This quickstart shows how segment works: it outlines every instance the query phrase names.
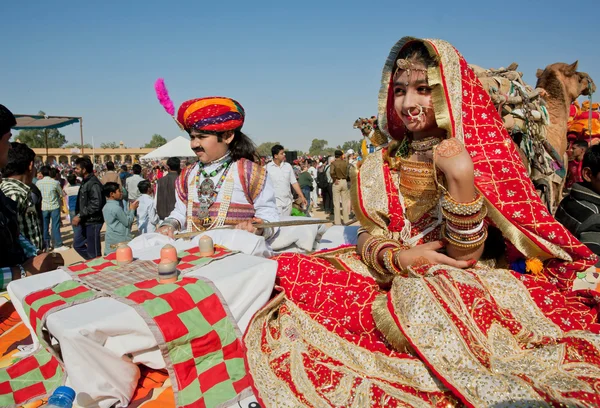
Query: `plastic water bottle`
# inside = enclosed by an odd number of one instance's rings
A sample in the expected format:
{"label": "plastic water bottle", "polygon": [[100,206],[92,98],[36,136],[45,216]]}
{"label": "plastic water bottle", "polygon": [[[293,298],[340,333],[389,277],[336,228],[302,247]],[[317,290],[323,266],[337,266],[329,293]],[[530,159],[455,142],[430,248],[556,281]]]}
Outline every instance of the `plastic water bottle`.
{"label": "plastic water bottle", "polygon": [[72,408],[74,400],[76,395],[75,391],[71,388],[66,386],[59,386],[50,397],[46,406],[46,408]]}

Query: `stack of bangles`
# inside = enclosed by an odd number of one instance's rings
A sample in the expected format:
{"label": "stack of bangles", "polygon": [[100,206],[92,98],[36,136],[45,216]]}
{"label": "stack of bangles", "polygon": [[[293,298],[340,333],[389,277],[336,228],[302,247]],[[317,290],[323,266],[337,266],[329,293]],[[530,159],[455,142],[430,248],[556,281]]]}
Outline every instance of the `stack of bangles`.
{"label": "stack of bangles", "polygon": [[[363,262],[369,267],[374,269],[382,275],[389,274],[402,274],[403,272],[398,257],[400,255],[401,251],[407,249],[407,247],[394,240],[375,236],[370,236],[362,247],[361,255]],[[392,249],[384,252],[384,263],[383,265],[379,262],[378,257],[379,253],[386,249]]]}
{"label": "stack of bangles", "polygon": [[462,249],[471,250],[475,249],[483,245],[487,236],[487,224],[484,220],[487,214],[487,209],[484,204],[484,199],[482,195],[478,193],[472,202],[464,203],[460,203],[456,201],[447,193],[443,195],[441,200],[442,212],[446,222],[442,229],[442,234],[448,241],[452,245]]}

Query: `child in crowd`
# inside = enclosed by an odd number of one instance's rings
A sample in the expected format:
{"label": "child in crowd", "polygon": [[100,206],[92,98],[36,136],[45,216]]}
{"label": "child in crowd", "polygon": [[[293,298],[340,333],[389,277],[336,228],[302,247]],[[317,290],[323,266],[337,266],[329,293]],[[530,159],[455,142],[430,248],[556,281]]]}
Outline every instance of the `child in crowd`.
{"label": "child in crowd", "polygon": [[116,248],[111,248],[112,245],[131,240],[131,227],[135,218],[135,211],[140,205],[139,201],[132,202],[129,210],[125,210],[121,207],[120,202],[123,198],[121,189],[118,183],[112,182],[107,182],[103,187],[103,193],[106,198],[106,204],[102,210],[103,215],[106,226],[105,244],[104,255],[107,255],[115,251]]}
{"label": "child in crowd", "polygon": [[157,226],[160,220],[157,212],[155,203],[152,195],[152,185],[150,181],[146,180],[139,182],[137,187],[141,194],[138,200],[139,206],[137,215],[139,219],[138,229],[141,234],[155,232]]}

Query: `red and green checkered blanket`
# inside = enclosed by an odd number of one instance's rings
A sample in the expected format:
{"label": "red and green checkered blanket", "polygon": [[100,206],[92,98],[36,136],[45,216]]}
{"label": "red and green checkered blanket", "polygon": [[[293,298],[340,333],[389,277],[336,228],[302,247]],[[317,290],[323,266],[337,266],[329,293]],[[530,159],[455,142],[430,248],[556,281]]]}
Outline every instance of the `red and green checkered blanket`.
{"label": "red and green checkered blanket", "polygon": [[[121,287],[111,292],[112,297],[135,308],[145,320],[154,335],[165,360],[173,385],[177,407],[200,407],[227,406],[251,395],[250,380],[244,365],[241,333],[214,285],[209,280],[184,277],[173,284],[161,284],[154,278]],[[89,289],[81,282],[65,281],[51,288],[30,294],[24,300],[25,311],[42,344],[50,351],[48,333],[42,329],[49,314],[78,303],[89,301],[109,294]],[[9,377],[10,381],[27,385],[19,388],[28,391],[19,393],[19,401],[28,401],[52,390],[63,381],[63,372],[56,357],[51,356],[46,350],[42,350],[49,360],[43,363],[56,368],[52,376],[28,375],[29,371],[18,371],[16,377]],[[5,388],[6,395],[0,390],[0,406],[4,400],[17,399],[14,388]]]}
{"label": "red and green checkered blanket", "polygon": [[121,296],[137,309],[140,315],[144,317],[155,336],[168,368],[176,398],[177,405],[181,407],[203,407],[226,406],[251,395],[250,380],[245,368],[243,351],[240,332],[214,285],[206,280],[185,277],[172,284],[160,284],[154,279],[117,289],[115,293]]}

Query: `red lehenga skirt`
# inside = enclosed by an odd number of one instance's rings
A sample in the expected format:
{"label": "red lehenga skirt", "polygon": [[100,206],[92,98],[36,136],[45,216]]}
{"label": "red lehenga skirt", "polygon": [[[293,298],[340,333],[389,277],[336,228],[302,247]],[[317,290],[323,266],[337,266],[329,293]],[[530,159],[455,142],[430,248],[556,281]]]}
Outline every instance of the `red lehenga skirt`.
{"label": "red lehenga skirt", "polygon": [[382,291],[350,247],[309,256],[286,253],[277,257],[279,294],[255,316],[246,333],[247,364],[254,380],[255,393],[267,407],[329,406],[344,407],[446,407],[451,406],[498,407],[571,406],[600,407],[600,331],[593,299],[586,293],[563,294],[547,282],[506,270],[481,267],[463,270],[437,265],[423,266],[409,277],[396,277],[389,291]]}

